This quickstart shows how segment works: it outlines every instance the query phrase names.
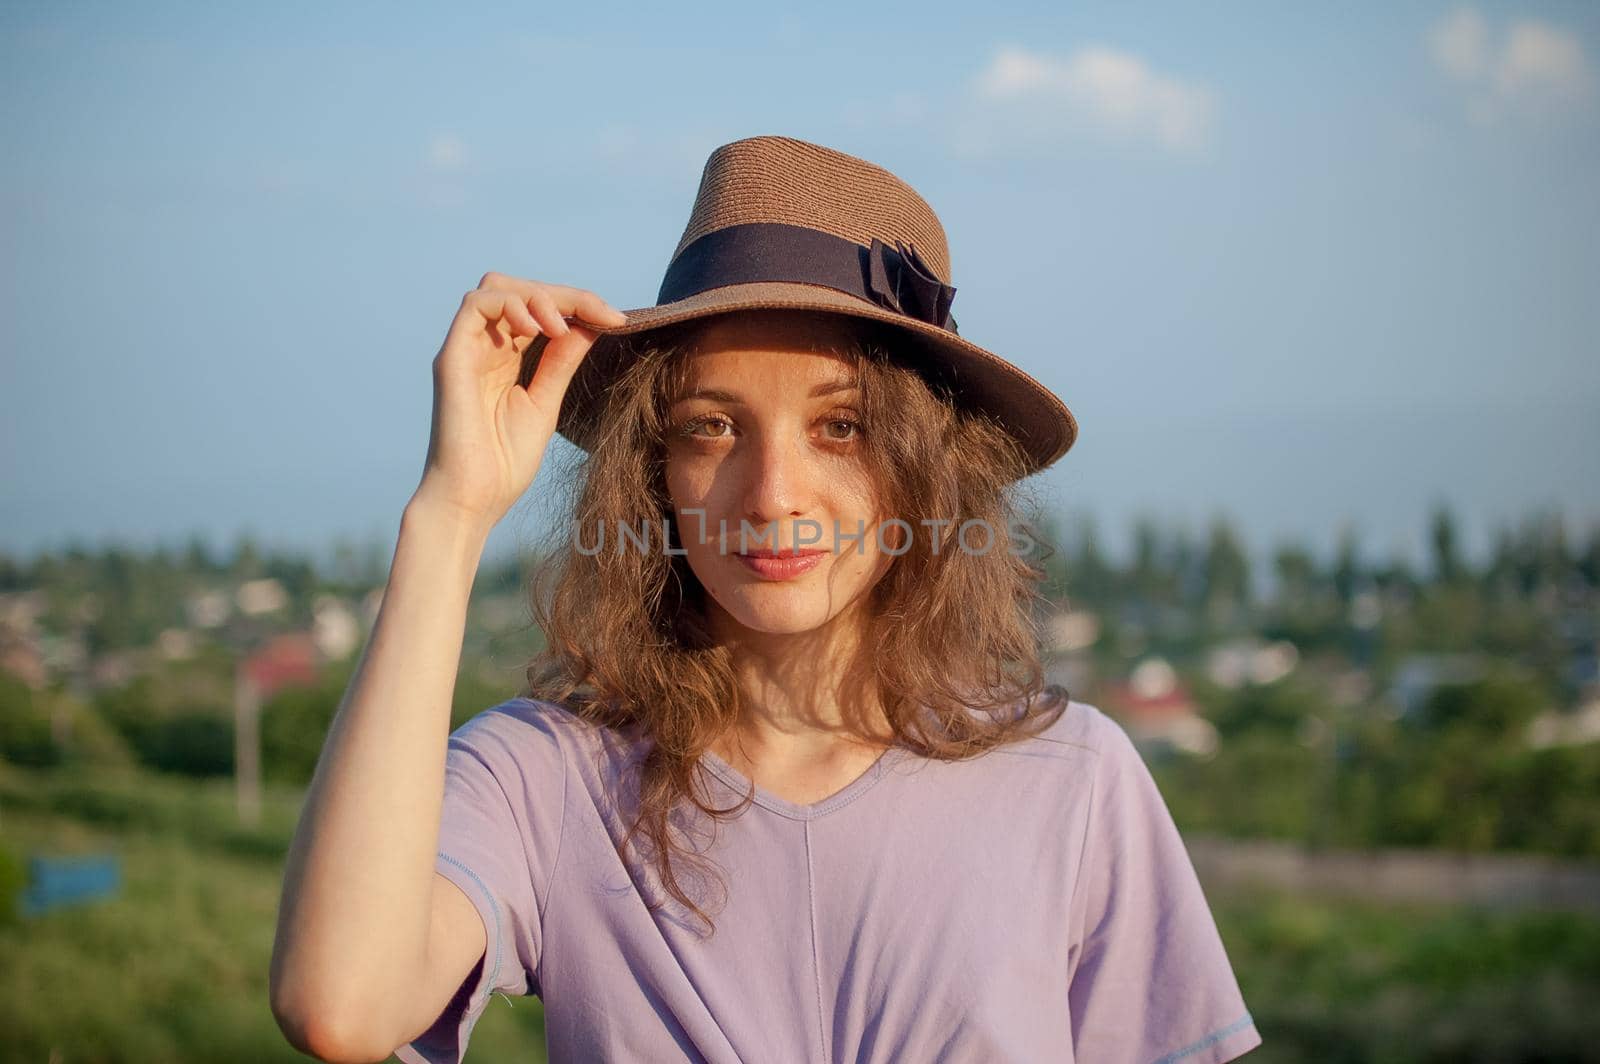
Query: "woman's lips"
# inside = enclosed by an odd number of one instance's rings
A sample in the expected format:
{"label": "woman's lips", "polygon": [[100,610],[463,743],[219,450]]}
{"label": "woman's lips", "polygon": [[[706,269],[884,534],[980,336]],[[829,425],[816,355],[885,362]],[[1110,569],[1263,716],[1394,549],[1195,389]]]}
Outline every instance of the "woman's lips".
{"label": "woman's lips", "polygon": [[815,568],[825,557],[825,551],[804,551],[779,555],[769,554],[738,554],[738,559],[748,568],[764,579],[773,580],[791,579]]}

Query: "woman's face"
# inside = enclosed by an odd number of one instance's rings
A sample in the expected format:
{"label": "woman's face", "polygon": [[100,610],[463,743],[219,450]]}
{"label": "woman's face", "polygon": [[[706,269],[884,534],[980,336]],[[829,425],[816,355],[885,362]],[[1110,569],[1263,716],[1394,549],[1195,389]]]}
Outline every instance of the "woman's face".
{"label": "woman's face", "polygon": [[[862,456],[861,404],[851,362],[811,346],[827,332],[846,340],[848,325],[826,315],[736,313],[712,319],[701,329],[688,363],[688,385],[669,411],[666,478],[687,563],[707,591],[712,627],[785,635],[811,631],[864,604],[866,595],[894,560],[878,540],[878,499]],[[884,544],[897,548],[891,525]]]}

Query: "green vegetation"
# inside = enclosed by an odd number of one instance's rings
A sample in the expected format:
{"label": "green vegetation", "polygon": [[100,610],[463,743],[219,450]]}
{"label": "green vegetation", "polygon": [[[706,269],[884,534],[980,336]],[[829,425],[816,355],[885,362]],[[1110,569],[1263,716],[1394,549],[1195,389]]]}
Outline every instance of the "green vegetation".
{"label": "green vegetation", "polygon": [[[294,786],[269,787],[260,829],[244,832],[233,825],[232,790],[223,780],[0,767],[0,822],[8,848],[57,854],[116,852],[124,863],[124,891],[116,900],[53,911],[0,930],[0,1060],[94,1064],[159,1060],[304,1061],[286,1042],[267,1008],[267,976],[282,861],[301,796]],[[1213,891],[1209,894],[1240,983],[1267,1042],[1252,1060],[1291,1062],[1542,1062],[1600,1060],[1600,1017],[1590,1003],[1600,999],[1600,920],[1574,915],[1434,909]],[[538,999],[496,997],[475,1029],[469,1060],[542,1060],[543,1010]]]}
{"label": "green vegetation", "polygon": [[[123,864],[123,890],[115,899],[57,909],[0,927],[0,1061],[88,1064],[161,1061],[304,1061],[279,1032],[268,1005],[268,972],[283,862],[302,794],[295,786],[268,787],[259,830],[236,827],[231,784],[135,771],[115,773],[7,768],[0,762],[0,855],[116,853]],[[473,1060],[540,1059],[543,1008],[536,998],[517,999],[514,1009],[496,997],[473,1034]],[[0,887],[9,883],[0,859]]]}
{"label": "green vegetation", "polygon": [[1529,719],[1547,701],[1536,681],[1503,665],[1470,682],[1440,685],[1405,719],[1339,709],[1317,688],[1295,677],[1232,692],[1202,687],[1200,697],[1221,737],[1217,754],[1206,760],[1178,757],[1158,759],[1152,768],[1181,828],[1215,834],[1293,840],[1341,848],[1432,847],[1468,852],[1515,851],[1590,858],[1600,857],[1600,742],[1531,749],[1523,740]]}
{"label": "green vegetation", "polygon": [[1250,1061],[1331,1064],[1522,1064],[1600,1060],[1600,1017],[1592,1004],[1600,998],[1600,919],[1555,913],[1510,913],[1325,901],[1263,894],[1213,897],[1213,907],[1243,992],[1265,1041]]}

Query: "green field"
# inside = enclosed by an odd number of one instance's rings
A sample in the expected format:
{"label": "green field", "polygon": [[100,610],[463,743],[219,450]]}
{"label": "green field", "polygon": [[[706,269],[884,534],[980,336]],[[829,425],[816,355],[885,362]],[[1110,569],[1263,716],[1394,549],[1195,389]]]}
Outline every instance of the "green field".
{"label": "green field", "polygon": [[[299,788],[268,789],[262,827],[244,831],[235,825],[230,781],[193,781],[133,770],[27,770],[0,763],[0,843],[15,853],[118,853],[123,860],[124,888],[116,900],[53,911],[0,930],[0,1058],[26,1062],[303,1061],[279,1034],[267,1004],[267,976],[282,861],[300,801]],[[1308,900],[1278,895],[1212,896],[1214,906],[1248,1002],[1266,1041],[1251,1061],[1550,1062],[1600,1059],[1600,920],[1559,914],[1499,914]],[[474,1033],[469,1059],[542,1061],[542,1010],[539,1000],[495,998]]]}

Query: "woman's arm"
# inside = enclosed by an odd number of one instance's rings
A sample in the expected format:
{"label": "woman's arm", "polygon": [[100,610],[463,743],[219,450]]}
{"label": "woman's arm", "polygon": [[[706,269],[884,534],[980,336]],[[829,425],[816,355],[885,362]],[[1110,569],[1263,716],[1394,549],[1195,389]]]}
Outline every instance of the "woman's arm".
{"label": "woman's arm", "polygon": [[326,740],[289,853],[272,966],[272,1008],[290,1041],[302,1051],[326,1060],[384,1060],[394,1048],[439,1013],[485,949],[485,931],[469,900],[433,870],[442,801],[446,742],[468,600],[488,530],[471,518],[417,496],[406,507],[387,585],[373,632]]}
{"label": "woman's arm", "polygon": [[[376,624],[325,740],[287,860],[270,976],[272,1012],[292,1045],[323,1060],[382,1060],[439,1014],[485,950],[487,933],[469,898],[434,870],[442,813],[450,712],[470,591],[489,531],[532,484],[552,436],[565,389],[598,333],[567,316],[620,326],[627,319],[592,292],[489,273],[463,299],[434,363],[433,422],[423,477],[402,518],[393,564]],[[524,350],[541,333],[550,337],[526,388],[518,384]]]}

